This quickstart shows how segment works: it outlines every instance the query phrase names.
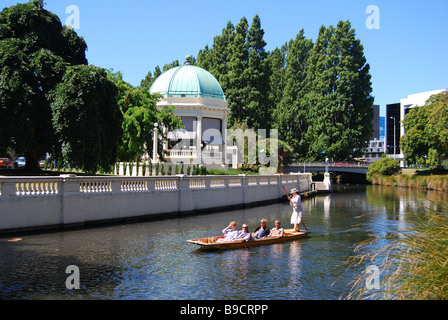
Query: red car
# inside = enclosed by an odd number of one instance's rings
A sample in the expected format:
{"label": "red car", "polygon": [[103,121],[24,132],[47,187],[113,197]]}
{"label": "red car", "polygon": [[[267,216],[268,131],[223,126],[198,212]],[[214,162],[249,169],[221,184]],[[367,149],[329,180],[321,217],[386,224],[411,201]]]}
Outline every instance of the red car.
{"label": "red car", "polygon": [[8,158],[0,158],[0,168],[12,168],[12,161]]}

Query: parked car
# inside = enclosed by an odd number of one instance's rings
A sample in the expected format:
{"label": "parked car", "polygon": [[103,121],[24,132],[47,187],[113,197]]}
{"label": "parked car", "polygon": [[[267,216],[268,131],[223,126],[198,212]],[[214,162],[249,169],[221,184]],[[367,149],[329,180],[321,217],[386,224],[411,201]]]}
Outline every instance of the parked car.
{"label": "parked car", "polygon": [[12,161],[8,158],[0,158],[0,168],[12,168]]}
{"label": "parked car", "polygon": [[26,161],[25,157],[19,157],[18,159],[17,157],[16,164],[16,165],[18,168],[25,167]]}

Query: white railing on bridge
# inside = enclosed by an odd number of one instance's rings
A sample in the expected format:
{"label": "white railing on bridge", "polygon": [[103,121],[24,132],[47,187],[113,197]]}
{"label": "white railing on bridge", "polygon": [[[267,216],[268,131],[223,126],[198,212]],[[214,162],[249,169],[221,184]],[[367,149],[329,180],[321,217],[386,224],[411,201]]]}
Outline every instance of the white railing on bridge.
{"label": "white railing on bridge", "polygon": [[[362,162],[342,162],[344,161],[338,162],[332,161],[327,163],[330,168],[333,167],[353,167],[368,168],[369,164],[370,163]],[[320,167],[325,168],[327,164],[326,162],[296,162],[291,164],[288,166],[301,167]]]}

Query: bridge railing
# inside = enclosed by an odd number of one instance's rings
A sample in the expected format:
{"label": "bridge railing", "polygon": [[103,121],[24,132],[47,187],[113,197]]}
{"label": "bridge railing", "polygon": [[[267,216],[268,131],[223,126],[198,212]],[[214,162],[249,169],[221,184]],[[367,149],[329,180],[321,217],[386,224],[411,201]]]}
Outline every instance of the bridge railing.
{"label": "bridge railing", "polygon": [[[331,167],[356,167],[367,168],[369,165],[369,163],[361,162],[355,162],[335,161],[330,161],[332,162],[328,162],[328,166]],[[321,167],[325,168],[327,164],[325,163],[327,162],[294,162],[296,163],[292,163],[288,166],[307,167]]]}

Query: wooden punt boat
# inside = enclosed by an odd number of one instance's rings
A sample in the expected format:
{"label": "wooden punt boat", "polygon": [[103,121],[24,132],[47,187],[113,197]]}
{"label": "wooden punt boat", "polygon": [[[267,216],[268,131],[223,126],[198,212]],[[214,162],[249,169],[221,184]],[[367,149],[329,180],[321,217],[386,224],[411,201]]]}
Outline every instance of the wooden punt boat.
{"label": "wooden punt boat", "polygon": [[237,240],[226,242],[217,242],[218,239],[224,237],[222,236],[211,237],[198,239],[186,240],[190,243],[196,244],[202,248],[217,249],[223,250],[243,248],[247,247],[268,245],[290,241],[291,241],[308,237],[310,233],[309,231],[301,231],[297,232],[292,229],[286,229],[283,237],[266,237],[261,239],[255,240],[246,241],[242,240]]}

